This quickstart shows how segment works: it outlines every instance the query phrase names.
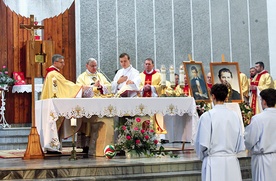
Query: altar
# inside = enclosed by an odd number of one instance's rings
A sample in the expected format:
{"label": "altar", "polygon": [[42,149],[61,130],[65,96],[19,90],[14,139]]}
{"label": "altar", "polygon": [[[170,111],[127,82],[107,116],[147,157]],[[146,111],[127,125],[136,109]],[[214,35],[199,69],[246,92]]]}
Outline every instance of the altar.
{"label": "altar", "polygon": [[[131,116],[152,116],[158,113],[165,115],[176,115],[181,116],[185,115],[185,119],[181,120],[190,124],[184,124],[182,135],[180,141],[192,141],[185,138],[193,139],[196,132],[198,117],[194,98],[190,97],[175,97],[169,98],[167,97],[163,98],[159,97],[157,98],[63,98],[42,100],[36,101],[36,124],[37,130],[40,136],[41,144],[44,149],[53,150],[58,149],[58,142],[59,138],[56,123],[59,117],[63,117],[69,119],[73,117],[78,118],[87,117],[85,118],[90,118],[95,115],[100,119],[98,121],[105,122],[105,126],[99,128],[99,137],[97,141],[97,147],[96,156],[103,156],[103,148],[108,144],[114,144],[114,124],[113,117],[121,117],[126,115]],[[189,132],[190,135],[182,136]]]}

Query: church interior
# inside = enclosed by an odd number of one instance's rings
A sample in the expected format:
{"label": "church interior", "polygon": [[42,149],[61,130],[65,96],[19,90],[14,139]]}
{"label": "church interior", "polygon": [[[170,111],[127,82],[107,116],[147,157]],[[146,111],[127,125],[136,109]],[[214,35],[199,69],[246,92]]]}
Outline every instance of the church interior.
{"label": "church interior", "polygon": [[[16,78],[18,82],[17,86],[0,87],[1,93],[0,146],[0,180],[7,180],[159,180],[200,180],[202,163],[196,154],[193,145],[198,115],[193,115],[196,111],[196,103],[193,98],[169,98],[160,98],[160,103],[151,97],[147,105],[145,101],[134,100],[130,104],[128,98],[117,100],[115,98],[99,100],[91,105],[88,99],[76,99],[77,104],[65,99],[60,102],[56,100],[47,100],[38,104],[47,68],[52,65],[52,55],[57,54],[64,56],[65,65],[61,72],[66,79],[76,83],[77,78],[86,68],[86,60],[92,57],[97,60],[98,71],[103,73],[111,83],[120,65],[120,54],[125,52],[130,55],[131,65],[142,73],[144,69],[144,59],[151,57],[154,61],[155,70],[166,66],[165,77],[170,80],[170,66],[174,69],[176,74],[181,74],[184,62],[196,62],[203,66],[201,72],[204,76],[213,71],[210,64],[223,62],[236,63],[238,71],[250,77],[250,69],[259,61],[264,62],[265,68],[275,80],[276,56],[276,23],[272,9],[276,4],[273,0],[251,1],[228,1],[210,0],[206,1],[180,0],[69,0],[65,2],[61,0],[40,1],[28,0],[21,1],[5,0],[0,0],[0,67],[7,68],[8,76]],[[104,116],[108,115],[122,117],[124,112],[130,114],[136,111],[130,110],[134,106],[143,113],[149,105],[152,112],[158,110],[165,112],[165,108],[173,112],[163,118],[172,121],[166,126],[176,133],[167,131],[167,138],[176,138],[163,145],[172,154],[164,156],[127,158],[119,153],[112,159],[106,158],[104,151],[105,146],[112,143],[107,136],[112,134],[112,138],[119,135],[107,131],[114,129],[113,120]],[[77,114],[82,111],[88,110],[85,116],[90,118],[96,112],[100,112],[104,125],[98,124],[94,129],[104,129],[105,133],[95,142],[99,147],[94,156],[88,156],[82,153],[75,145],[76,136],[63,139],[62,144],[66,151],[61,154],[47,154],[43,152],[41,137],[45,137],[46,129],[48,135],[53,128],[53,122],[58,120],[53,110],[62,113],[64,117],[69,114]],[[243,181],[251,181],[251,160],[247,150],[237,155],[240,165]],[[121,110],[120,115],[111,112]],[[109,105],[105,110],[100,105]],[[190,121],[178,123],[182,119]],[[172,103],[177,106],[171,108]],[[171,115],[177,115],[173,119]]]}

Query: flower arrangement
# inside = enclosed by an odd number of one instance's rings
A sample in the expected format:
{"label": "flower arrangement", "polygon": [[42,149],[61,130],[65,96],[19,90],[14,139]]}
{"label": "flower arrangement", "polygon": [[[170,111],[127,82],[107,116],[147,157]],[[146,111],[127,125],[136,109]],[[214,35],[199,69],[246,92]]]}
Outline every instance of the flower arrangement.
{"label": "flower arrangement", "polygon": [[12,78],[8,76],[8,70],[6,66],[3,66],[1,71],[0,74],[0,84],[6,84],[10,86],[14,84],[15,80]]}
{"label": "flower arrangement", "polygon": [[209,110],[210,110],[210,106],[208,106],[208,104],[204,101],[199,101],[201,102],[196,102],[196,109],[199,117],[205,112]]}
{"label": "flower arrangement", "polygon": [[243,102],[241,103],[239,103],[240,108],[242,116],[243,122],[243,123],[245,127],[250,124],[251,119],[253,115],[253,111],[252,109],[247,103]]}
{"label": "flower arrangement", "polygon": [[155,131],[153,130],[153,126],[151,125],[150,120],[143,121],[142,122],[140,118],[135,118],[137,119],[127,119],[126,123],[119,127],[114,130],[119,132],[117,143],[115,145],[116,150],[122,150],[126,152],[128,152],[135,151],[139,156],[142,154],[147,155],[152,151],[156,149],[158,141],[155,136]]}

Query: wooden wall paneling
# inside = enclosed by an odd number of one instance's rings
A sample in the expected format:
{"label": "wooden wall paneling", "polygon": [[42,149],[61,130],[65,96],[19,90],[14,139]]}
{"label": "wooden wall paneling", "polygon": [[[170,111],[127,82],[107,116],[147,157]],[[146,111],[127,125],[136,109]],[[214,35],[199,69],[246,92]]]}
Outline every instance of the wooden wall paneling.
{"label": "wooden wall paneling", "polygon": [[68,51],[70,59],[70,66],[71,64],[70,72],[71,72],[70,76],[70,80],[74,81],[75,83],[76,79],[76,64],[75,41],[75,3],[73,3],[71,7],[69,9],[69,17],[68,22],[69,26],[69,36],[68,34],[69,40],[69,47]]}
{"label": "wooden wall paneling", "polygon": [[[7,65],[7,59],[6,55],[7,57],[6,50],[6,41],[5,37],[7,36],[6,31],[7,31],[6,22],[6,18],[1,18],[0,21],[1,24],[0,29],[0,35],[1,33],[0,40],[1,40],[0,43],[0,63],[1,69],[3,65]],[[5,5],[4,7],[2,0],[0,3],[1,7],[0,5],[0,17],[7,17],[5,16],[6,14],[6,10]]]}
{"label": "wooden wall paneling", "polygon": [[[25,18],[19,15],[18,17],[19,19],[19,24],[18,28],[19,30],[18,43],[19,53],[18,58],[13,61],[17,63],[16,64],[14,67],[14,70],[20,71],[20,59],[23,59],[25,54],[23,51],[25,44],[25,38],[28,38],[23,36],[25,35],[26,37],[28,32],[29,34],[29,31],[25,29],[20,29],[20,24],[26,24],[24,23],[28,24],[28,20],[27,23],[26,23]],[[23,122],[23,120],[25,116],[24,114],[25,110],[24,106],[25,104],[25,100],[22,94],[18,94],[17,96],[19,96],[19,109],[17,109],[19,114],[19,119],[16,119],[14,120],[16,124]]]}
{"label": "wooden wall paneling", "polygon": [[[11,65],[13,71],[17,69],[18,66],[15,61],[19,59],[19,38],[18,40],[19,34],[19,18],[17,14],[13,12],[11,12],[12,14],[12,23],[13,21],[12,33],[13,41],[12,39],[13,53],[13,57],[10,62],[9,60],[9,65]],[[9,124],[17,122],[19,119],[20,121],[20,113],[19,115],[20,109],[20,96],[9,92],[7,99],[7,105],[12,107],[9,108],[11,109],[7,109],[6,114],[6,118]]]}
{"label": "wooden wall paneling", "polygon": [[[7,64],[10,72],[10,76],[14,69],[14,48],[13,25],[13,13],[8,9],[10,8],[6,8],[6,24],[3,24],[7,31],[7,36],[5,36],[7,40],[7,46],[6,44],[7,50]],[[11,89],[6,95],[6,116],[7,114],[6,119],[7,120],[9,124],[14,122],[15,108],[15,97],[13,93],[12,95]]]}
{"label": "wooden wall paneling", "polygon": [[73,80],[71,79],[70,78],[70,73],[68,76],[68,72],[70,72],[71,68],[70,70],[71,64],[69,56],[69,40],[68,42],[69,36],[69,27],[68,25],[69,21],[68,19],[69,13],[67,9],[62,15],[61,17],[62,17],[62,46],[63,44],[62,51],[64,58],[65,56],[66,68],[69,71],[65,71],[67,72],[66,78],[70,79],[68,80]]}
{"label": "wooden wall paneling", "polygon": [[43,52],[47,54],[46,55],[45,63],[42,64],[42,68],[43,76],[47,75],[46,74],[46,68],[47,68],[52,65],[52,59],[51,59],[55,51],[55,43],[53,41],[49,40],[44,40],[43,43]]}

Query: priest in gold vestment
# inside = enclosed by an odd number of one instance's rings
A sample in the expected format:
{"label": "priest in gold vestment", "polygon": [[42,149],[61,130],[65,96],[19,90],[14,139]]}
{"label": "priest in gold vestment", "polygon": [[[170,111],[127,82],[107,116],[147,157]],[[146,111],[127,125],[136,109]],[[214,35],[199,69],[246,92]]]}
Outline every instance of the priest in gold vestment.
{"label": "priest in gold vestment", "polygon": [[264,63],[262,62],[256,62],[255,64],[255,68],[257,72],[257,73],[250,83],[250,89],[252,93],[251,97],[250,98],[250,104],[254,114],[257,114],[261,112],[262,111],[261,102],[259,94],[259,92],[265,89],[270,88],[274,88],[274,83],[272,78],[268,72],[264,68]]}
{"label": "priest in gold vestment", "polygon": [[52,65],[48,68],[46,69],[47,73],[45,77],[45,78],[41,95],[41,99],[58,98],[73,98],[82,93],[82,86],[74,83],[66,79],[60,72],[64,66],[65,65],[64,58],[64,57],[58,54],[54,54],[52,58]]}
{"label": "priest in gold vestment", "polygon": [[85,95],[83,96],[88,97],[93,97],[93,95],[101,95],[110,93],[111,85],[110,83],[103,74],[97,71],[97,60],[96,60],[93,58],[89,58],[86,63],[86,71],[79,75],[76,82],[79,85],[84,85],[91,86],[91,87],[93,90],[92,95],[84,93]]}
{"label": "priest in gold vestment", "polygon": [[[47,73],[45,78],[41,95],[41,99],[60,98],[70,98],[81,97],[82,91],[82,86],[74,83],[66,79],[60,72],[64,66],[65,65],[64,58],[62,55],[56,54],[52,56],[52,64],[50,67],[46,69]],[[56,122],[56,124],[60,140],[59,139],[59,143],[54,143],[58,145],[59,150],[57,150],[54,148],[48,147],[50,148],[44,148],[47,152],[53,151],[60,151],[62,148],[61,142],[62,138],[65,138],[70,136],[73,134],[69,120],[64,119],[64,117],[60,117]],[[77,131],[81,125],[81,121],[78,121],[78,125],[76,129]],[[57,142],[57,140],[54,141]]]}
{"label": "priest in gold vestment", "polygon": [[[97,71],[97,60],[93,58],[89,58],[86,63],[86,69],[83,73],[78,76],[76,83],[79,85],[84,85],[89,86],[92,88],[84,92],[83,97],[101,97],[102,95],[110,93],[111,85],[103,74]],[[83,148],[83,152],[88,153],[90,154],[88,155],[93,155],[95,154],[96,144],[96,138],[98,137],[98,133],[99,127],[101,127],[103,123],[99,122],[98,117],[94,115],[90,118],[84,118],[86,117],[81,118],[82,120],[82,124],[79,130],[77,145],[78,146]]]}
{"label": "priest in gold vestment", "polygon": [[141,81],[140,86],[140,90],[143,98],[144,97],[156,97],[160,96],[161,92],[161,77],[160,73],[155,70],[154,67],[154,63],[152,59],[151,58],[147,58],[144,63],[145,70],[141,73],[140,74]]}

